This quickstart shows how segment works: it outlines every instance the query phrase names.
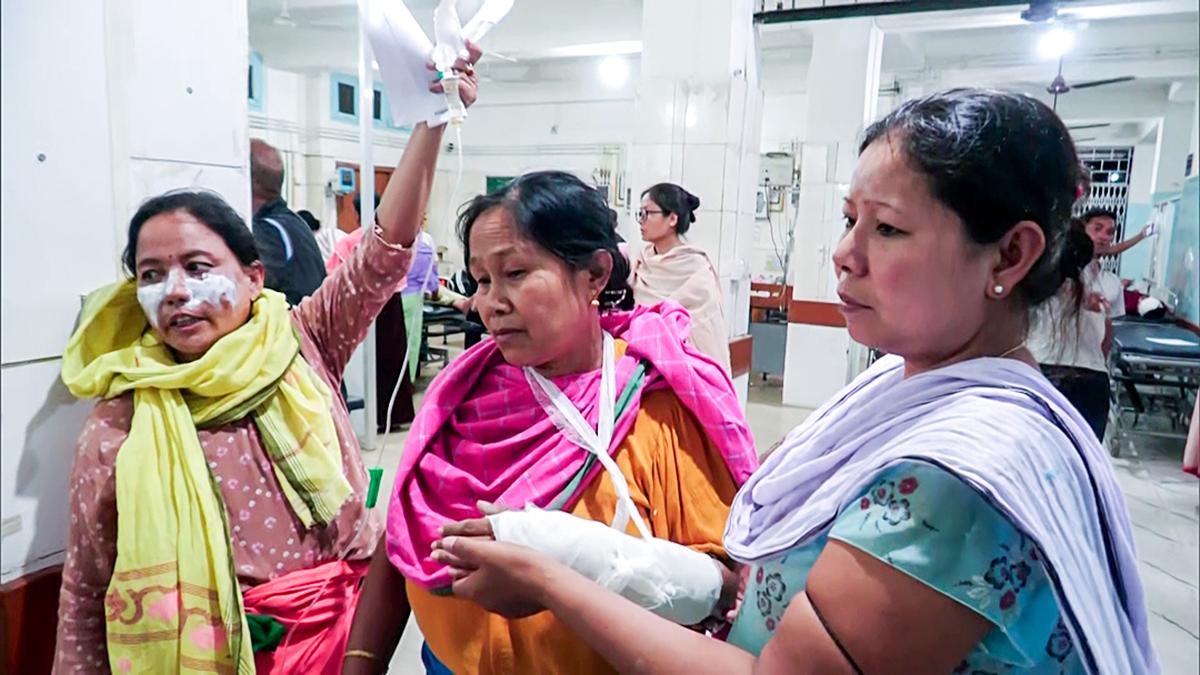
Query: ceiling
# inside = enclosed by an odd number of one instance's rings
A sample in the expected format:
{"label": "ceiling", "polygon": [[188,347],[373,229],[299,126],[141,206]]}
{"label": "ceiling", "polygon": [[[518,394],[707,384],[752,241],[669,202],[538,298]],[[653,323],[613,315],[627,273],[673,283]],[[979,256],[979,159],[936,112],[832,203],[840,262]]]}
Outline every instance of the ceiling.
{"label": "ceiling", "polygon": [[[1068,121],[1112,124],[1089,135],[1133,143],[1152,132],[1165,104],[1194,101],[1200,72],[1200,4],[1193,0],[1085,0],[1063,3],[1061,24],[1076,34],[1075,44],[1063,59],[1063,75],[1068,83],[1132,75],[1135,81],[1066,93],[1059,101],[1060,111]],[[881,81],[900,86],[901,93],[967,85],[1001,87],[1050,98],[1045,89],[1057,71],[1057,61],[1041,59],[1035,46],[1048,26],[1021,21],[1019,5],[1003,7],[878,17],[876,24],[885,32]],[[512,13],[485,38],[486,56],[480,70],[488,80],[504,82],[560,82],[579,78],[583,69],[594,69],[598,56],[628,53],[635,69],[641,42],[642,0],[516,0]],[[353,72],[357,63],[357,2],[353,0],[249,0],[250,42],[272,67],[304,72],[334,70]],[[766,92],[803,91],[812,44],[812,22],[762,26],[760,36]],[[429,34],[435,0],[407,0],[407,5]],[[467,17],[482,0],[459,0],[460,12]]]}
{"label": "ceiling", "polygon": [[[548,75],[557,80],[565,62],[592,61],[597,55],[639,53],[641,34],[641,0],[590,0],[586,2],[564,2],[560,0],[516,0],[510,14],[484,39],[487,54],[480,70],[491,79],[507,81],[531,81]],[[357,63],[357,3],[353,0],[249,0],[250,43],[272,66],[294,71],[353,70]],[[438,0],[407,0],[406,4],[427,35],[432,35],[432,16]],[[483,0],[459,0],[457,8],[465,21]],[[289,22],[278,19],[285,8]]]}
{"label": "ceiling", "polygon": [[[1058,110],[1070,124],[1110,124],[1086,130],[1090,142],[1136,144],[1153,132],[1167,104],[1194,102],[1200,73],[1200,4],[1192,0],[1167,1],[1145,0],[1138,2],[1064,2],[1063,19],[1056,24],[1075,35],[1074,45],[1063,58],[1063,74],[1067,84],[1125,76],[1136,76],[1134,81],[1072,91],[1060,97]],[[887,89],[899,84],[901,95],[956,86],[986,86],[1025,92],[1050,102],[1052,98],[1045,90],[1058,71],[1058,60],[1041,58],[1037,43],[1050,26],[1025,22],[1019,18],[1021,7],[1011,7],[880,17],[876,22],[884,33],[881,80]],[[812,48],[812,24],[764,26],[762,36],[764,87],[768,90],[804,92],[808,57]]]}

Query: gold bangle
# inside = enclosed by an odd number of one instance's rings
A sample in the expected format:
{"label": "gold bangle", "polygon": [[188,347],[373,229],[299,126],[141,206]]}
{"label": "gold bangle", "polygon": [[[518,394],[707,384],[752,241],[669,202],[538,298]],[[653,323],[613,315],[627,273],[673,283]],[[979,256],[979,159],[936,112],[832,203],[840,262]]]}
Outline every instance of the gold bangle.
{"label": "gold bangle", "polygon": [[369,651],[358,649],[348,649],[345,653],[343,659],[355,657],[360,658],[364,658],[373,661],[384,668],[382,672],[386,672],[388,668],[388,664],[384,663],[383,660],[374,653]]}

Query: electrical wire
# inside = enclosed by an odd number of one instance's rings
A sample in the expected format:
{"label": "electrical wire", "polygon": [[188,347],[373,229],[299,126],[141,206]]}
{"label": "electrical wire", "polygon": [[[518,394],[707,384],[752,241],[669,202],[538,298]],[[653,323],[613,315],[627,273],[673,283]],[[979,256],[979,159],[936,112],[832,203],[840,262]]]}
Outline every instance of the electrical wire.
{"label": "electrical wire", "polygon": [[[381,462],[390,432],[393,407],[402,385],[411,356],[410,341],[406,340],[404,357],[400,371],[400,376],[390,398],[386,414],[385,430],[379,442],[376,452],[376,460],[372,468],[382,468]],[[460,188],[464,169],[464,162],[461,138],[461,117],[454,117],[448,123],[454,129],[457,158],[456,174],[453,188],[447,196],[445,215],[447,222],[453,215],[453,211],[455,196]],[[348,540],[346,548],[337,558],[337,562],[345,562],[352,549],[349,545],[359,537],[364,527],[370,520],[369,508],[356,525],[354,532]],[[301,626],[314,606],[321,598],[326,588],[337,571],[327,577],[295,624]],[[422,294],[432,275],[434,265],[430,264],[426,271],[421,287]],[[281,649],[290,636],[290,630],[276,650]],[[414,254],[420,238],[420,232],[414,242]],[[368,410],[368,424],[370,414]]]}
{"label": "electrical wire", "polygon": [[771,187],[767,185],[768,192],[766,196],[767,200],[767,210],[766,208],[768,227],[774,253],[776,258],[785,277],[786,284],[786,272],[784,259],[780,252],[773,223],[770,214],[770,193]]}

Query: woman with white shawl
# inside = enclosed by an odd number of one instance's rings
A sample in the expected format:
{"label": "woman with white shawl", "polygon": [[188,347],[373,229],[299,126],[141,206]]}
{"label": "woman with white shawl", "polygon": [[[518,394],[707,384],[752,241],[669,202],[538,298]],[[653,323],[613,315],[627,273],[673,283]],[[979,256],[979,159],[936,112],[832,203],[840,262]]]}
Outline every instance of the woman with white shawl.
{"label": "woman with white shawl", "polygon": [[632,262],[632,285],[635,302],[640,305],[654,305],[665,300],[674,300],[687,309],[692,318],[690,342],[698,351],[711,357],[728,373],[730,369],[727,326],[722,307],[722,290],[715,266],[704,251],[683,241],[682,237],[695,221],[695,212],[700,206],[700,199],[678,185],[660,182],[643,192],[641,206],[637,214],[644,246]]}
{"label": "woman with white shawl", "polygon": [[[510,616],[550,610],[622,672],[707,674],[860,673],[1157,673],[1127,508],[1104,451],[1082,416],[1042,375],[1025,345],[1029,312],[1081,273],[1078,261],[1061,255],[1081,172],[1069,131],[1047,105],[1025,95],[959,88],[907,102],[868,129],[843,207],[847,228],[833,256],[849,333],[856,341],[889,353],[788,435],[735,497],[725,535],[726,551],[743,565],[742,600],[726,643],[676,625],[600,585],[610,573],[581,575],[568,556],[552,557],[546,540],[571,534],[562,526],[551,537],[511,540],[512,522],[539,517],[530,512],[503,513],[448,527],[435,555],[455,569],[454,594]],[[728,613],[730,575],[716,575],[727,588],[712,592],[714,616]],[[618,556],[613,568],[645,562]]]}

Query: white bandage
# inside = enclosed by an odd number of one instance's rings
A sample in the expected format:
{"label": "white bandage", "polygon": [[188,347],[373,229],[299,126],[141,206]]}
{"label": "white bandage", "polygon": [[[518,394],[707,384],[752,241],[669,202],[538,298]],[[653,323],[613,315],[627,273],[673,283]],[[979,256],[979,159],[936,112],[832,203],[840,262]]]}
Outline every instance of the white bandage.
{"label": "white bandage", "polygon": [[612,591],[661,616],[681,625],[695,625],[712,615],[721,594],[722,578],[719,562],[708,556],[678,544],[657,538],[641,539],[624,534],[601,523],[576,517],[566,513],[530,507],[523,511],[511,511],[488,516],[496,540],[527,546],[548,555]]}

